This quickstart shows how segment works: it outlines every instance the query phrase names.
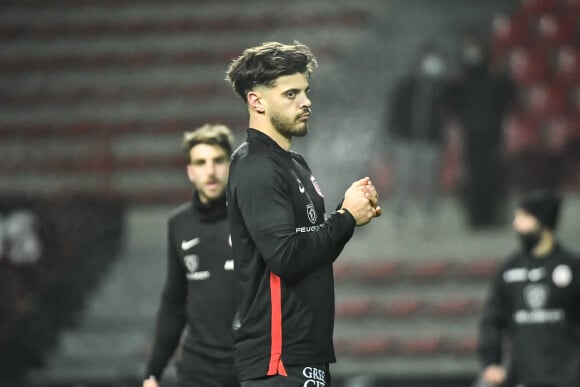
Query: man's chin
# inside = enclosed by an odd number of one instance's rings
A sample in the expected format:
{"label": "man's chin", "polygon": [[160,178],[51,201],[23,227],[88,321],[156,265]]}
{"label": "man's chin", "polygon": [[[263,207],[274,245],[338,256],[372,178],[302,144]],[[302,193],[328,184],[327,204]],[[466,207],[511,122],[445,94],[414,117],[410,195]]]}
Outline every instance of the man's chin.
{"label": "man's chin", "polygon": [[203,191],[200,196],[202,196],[208,201],[214,201],[222,197],[223,196],[225,191],[224,190],[221,190],[217,191]]}
{"label": "man's chin", "polygon": [[305,123],[305,125],[296,129],[293,135],[295,137],[303,137],[307,135],[308,131],[308,127]]}

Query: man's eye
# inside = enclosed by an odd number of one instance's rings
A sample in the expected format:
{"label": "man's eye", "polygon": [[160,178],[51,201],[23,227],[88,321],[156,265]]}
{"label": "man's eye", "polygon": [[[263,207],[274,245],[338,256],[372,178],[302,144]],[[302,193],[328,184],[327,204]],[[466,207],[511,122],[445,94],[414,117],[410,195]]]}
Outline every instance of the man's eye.
{"label": "man's eye", "polygon": [[294,91],[288,91],[290,92],[286,92],[288,93],[286,94],[288,98],[295,98],[296,94]]}

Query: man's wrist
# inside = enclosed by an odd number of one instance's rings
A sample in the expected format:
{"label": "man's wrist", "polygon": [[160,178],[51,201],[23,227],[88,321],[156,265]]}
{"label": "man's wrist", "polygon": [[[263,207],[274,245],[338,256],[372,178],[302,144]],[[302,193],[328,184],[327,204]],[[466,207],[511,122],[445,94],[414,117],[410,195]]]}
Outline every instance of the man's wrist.
{"label": "man's wrist", "polygon": [[156,382],[157,380],[156,376],[154,375],[150,375],[146,377],[145,380],[151,380]]}

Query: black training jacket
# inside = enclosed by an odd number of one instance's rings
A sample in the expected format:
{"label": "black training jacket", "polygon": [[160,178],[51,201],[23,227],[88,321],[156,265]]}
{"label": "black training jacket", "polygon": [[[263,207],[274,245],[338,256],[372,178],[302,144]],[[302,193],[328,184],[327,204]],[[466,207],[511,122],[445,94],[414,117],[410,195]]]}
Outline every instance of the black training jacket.
{"label": "black training jacket", "polygon": [[[167,272],[157,319],[157,323],[152,355],[146,369],[146,377],[152,375],[159,378],[168,361],[175,351],[186,324],[188,329],[183,349],[218,363],[229,362],[233,365],[233,354],[232,324],[236,308],[234,264],[231,254],[225,197],[204,206],[195,193],[192,202],[182,205],[173,213],[168,222]],[[194,373],[196,364],[181,366],[192,368],[185,371]]]}
{"label": "black training jacket", "polygon": [[510,365],[510,378],[514,384],[532,385],[537,384],[561,387],[580,387],[580,260],[559,245],[548,257],[538,259],[519,252],[510,257],[498,272],[485,307],[480,327],[479,355],[484,366],[502,363],[502,351],[507,347],[511,348]]}
{"label": "black training jacket", "polygon": [[336,212],[326,218],[323,195],[305,160],[297,153],[285,151],[266,135],[254,129],[249,129],[246,141],[233,153],[227,191],[229,219],[238,286],[240,325],[234,336],[234,354],[240,380],[285,373],[284,365],[316,364],[335,362],[335,357],[332,340],[334,321],[334,288],[332,264],[353,234],[355,223],[354,219],[347,211],[343,214]]}

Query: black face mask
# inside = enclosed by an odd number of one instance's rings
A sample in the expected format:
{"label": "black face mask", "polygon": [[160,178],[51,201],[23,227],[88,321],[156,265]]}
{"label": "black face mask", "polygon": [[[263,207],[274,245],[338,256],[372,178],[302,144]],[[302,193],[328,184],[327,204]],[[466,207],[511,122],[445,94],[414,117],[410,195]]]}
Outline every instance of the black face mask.
{"label": "black face mask", "polygon": [[540,229],[535,231],[524,233],[518,233],[518,237],[522,248],[525,253],[530,254],[540,241],[542,233]]}

